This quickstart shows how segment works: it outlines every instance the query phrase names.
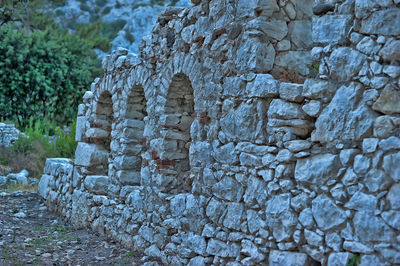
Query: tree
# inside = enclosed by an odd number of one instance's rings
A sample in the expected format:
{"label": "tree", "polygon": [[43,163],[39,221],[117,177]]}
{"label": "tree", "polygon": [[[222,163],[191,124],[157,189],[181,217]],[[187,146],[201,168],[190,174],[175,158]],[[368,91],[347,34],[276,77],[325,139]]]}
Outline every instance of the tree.
{"label": "tree", "polygon": [[11,25],[7,25],[0,28],[0,116],[4,119],[17,121],[20,127],[26,126],[30,117],[37,119],[50,119],[58,123],[67,123],[76,115],[76,108],[84,92],[89,86],[91,82],[99,73],[98,62],[90,44],[87,40],[82,39],[78,36],[57,30],[48,29],[41,31],[30,32]]}

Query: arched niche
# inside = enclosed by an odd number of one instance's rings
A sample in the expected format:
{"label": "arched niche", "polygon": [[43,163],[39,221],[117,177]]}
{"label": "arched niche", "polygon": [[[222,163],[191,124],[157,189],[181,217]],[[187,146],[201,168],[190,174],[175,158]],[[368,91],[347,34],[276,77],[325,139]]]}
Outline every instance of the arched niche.
{"label": "arched niche", "polygon": [[160,157],[156,162],[161,174],[167,182],[162,182],[163,189],[172,192],[182,192],[191,190],[189,179],[190,171],[189,149],[191,141],[190,132],[190,127],[193,121],[194,110],[193,89],[189,78],[185,75],[181,73],[174,76],[169,88],[165,108],[165,113],[160,116],[161,128],[161,134],[163,138],[163,151]]}
{"label": "arched niche", "polygon": [[100,95],[95,105],[95,115],[90,127],[88,134],[89,141],[99,145],[100,149],[108,153],[107,160],[98,164],[96,167],[96,174],[104,175],[108,176],[108,169],[110,158],[110,151],[111,135],[113,120],[114,119],[112,98],[110,93],[107,90]]}
{"label": "arched niche", "polygon": [[122,185],[140,185],[140,174],[142,162],[142,153],[145,148],[144,128],[145,126],[144,119],[147,115],[146,108],[146,101],[143,88],[139,86],[135,86],[131,91],[127,99],[124,117],[123,139],[121,139],[121,149],[124,156],[124,160],[128,163],[121,164],[118,175],[119,180]]}

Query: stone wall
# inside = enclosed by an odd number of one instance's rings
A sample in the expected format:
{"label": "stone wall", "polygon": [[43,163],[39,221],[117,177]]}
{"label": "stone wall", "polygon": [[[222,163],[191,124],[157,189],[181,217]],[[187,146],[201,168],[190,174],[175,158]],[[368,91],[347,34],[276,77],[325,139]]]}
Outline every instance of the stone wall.
{"label": "stone wall", "polygon": [[10,124],[0,123],[0,146],[9,147],[18,139],[21,133],[18,129],[17,130],[13,124]]}
{"label": "stone wall", "polygon": [[399,89],[400,1],[350,0],[318,5],[313,8],[310,0],[197,0],[193,7],[184,9],[168,9],[160,16],[151,36],[142,42],[140,58],[123,49],[115,51],[103,61],[104,74],[93,83],[79,107],[76,138],[79,143],[74,161],[63,159],[48,159],[39,189],[49,208],[65,216],[78,226],[87,226],[121,241],[127,246],[145,250],[146,255],[161,257],[165,263],[173,265],[253,265],[260,264],[281,265],[345,265],[354,254],[361,254],[361,265],[400,264],[400,166],[400,93]]}

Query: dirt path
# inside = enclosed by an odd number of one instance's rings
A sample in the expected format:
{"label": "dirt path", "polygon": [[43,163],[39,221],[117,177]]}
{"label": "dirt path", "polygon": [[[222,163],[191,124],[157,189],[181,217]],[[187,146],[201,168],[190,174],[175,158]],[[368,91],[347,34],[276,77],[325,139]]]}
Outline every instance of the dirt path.
{"label": "dirt path", "polygon": [[54,214],[47,211],[43,199],[35,193],[29,192],[15,192],[10,194],[0,193],[0,266],[7,265],[140,265],[153,266],[162,264],[154,258],[148,257],[143,254],[125,249],[120,245],[95,233],[85,229],[75,229],[61,218]]}

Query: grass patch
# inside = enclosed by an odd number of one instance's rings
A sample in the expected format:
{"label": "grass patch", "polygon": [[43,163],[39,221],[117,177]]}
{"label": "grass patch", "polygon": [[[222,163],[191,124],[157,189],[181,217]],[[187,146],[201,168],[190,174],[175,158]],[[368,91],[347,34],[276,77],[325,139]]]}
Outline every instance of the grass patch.
{"label": "grass patch", "polygon": [[4,187],[6,188],[0,188],[0,192],[12,193],[18,191],[23,191],[36,192],[34,193],[38,192],[38,184],[36,184],[32,186],[27,185],[23,185],[13,184],[15,185],[11,185]]}
{"label": "grass patch", "polygon": [[361,262],[361,258],[360,254],[354,254],[349,260],[347,263],[347,266],[356,266],[360,264]]}

